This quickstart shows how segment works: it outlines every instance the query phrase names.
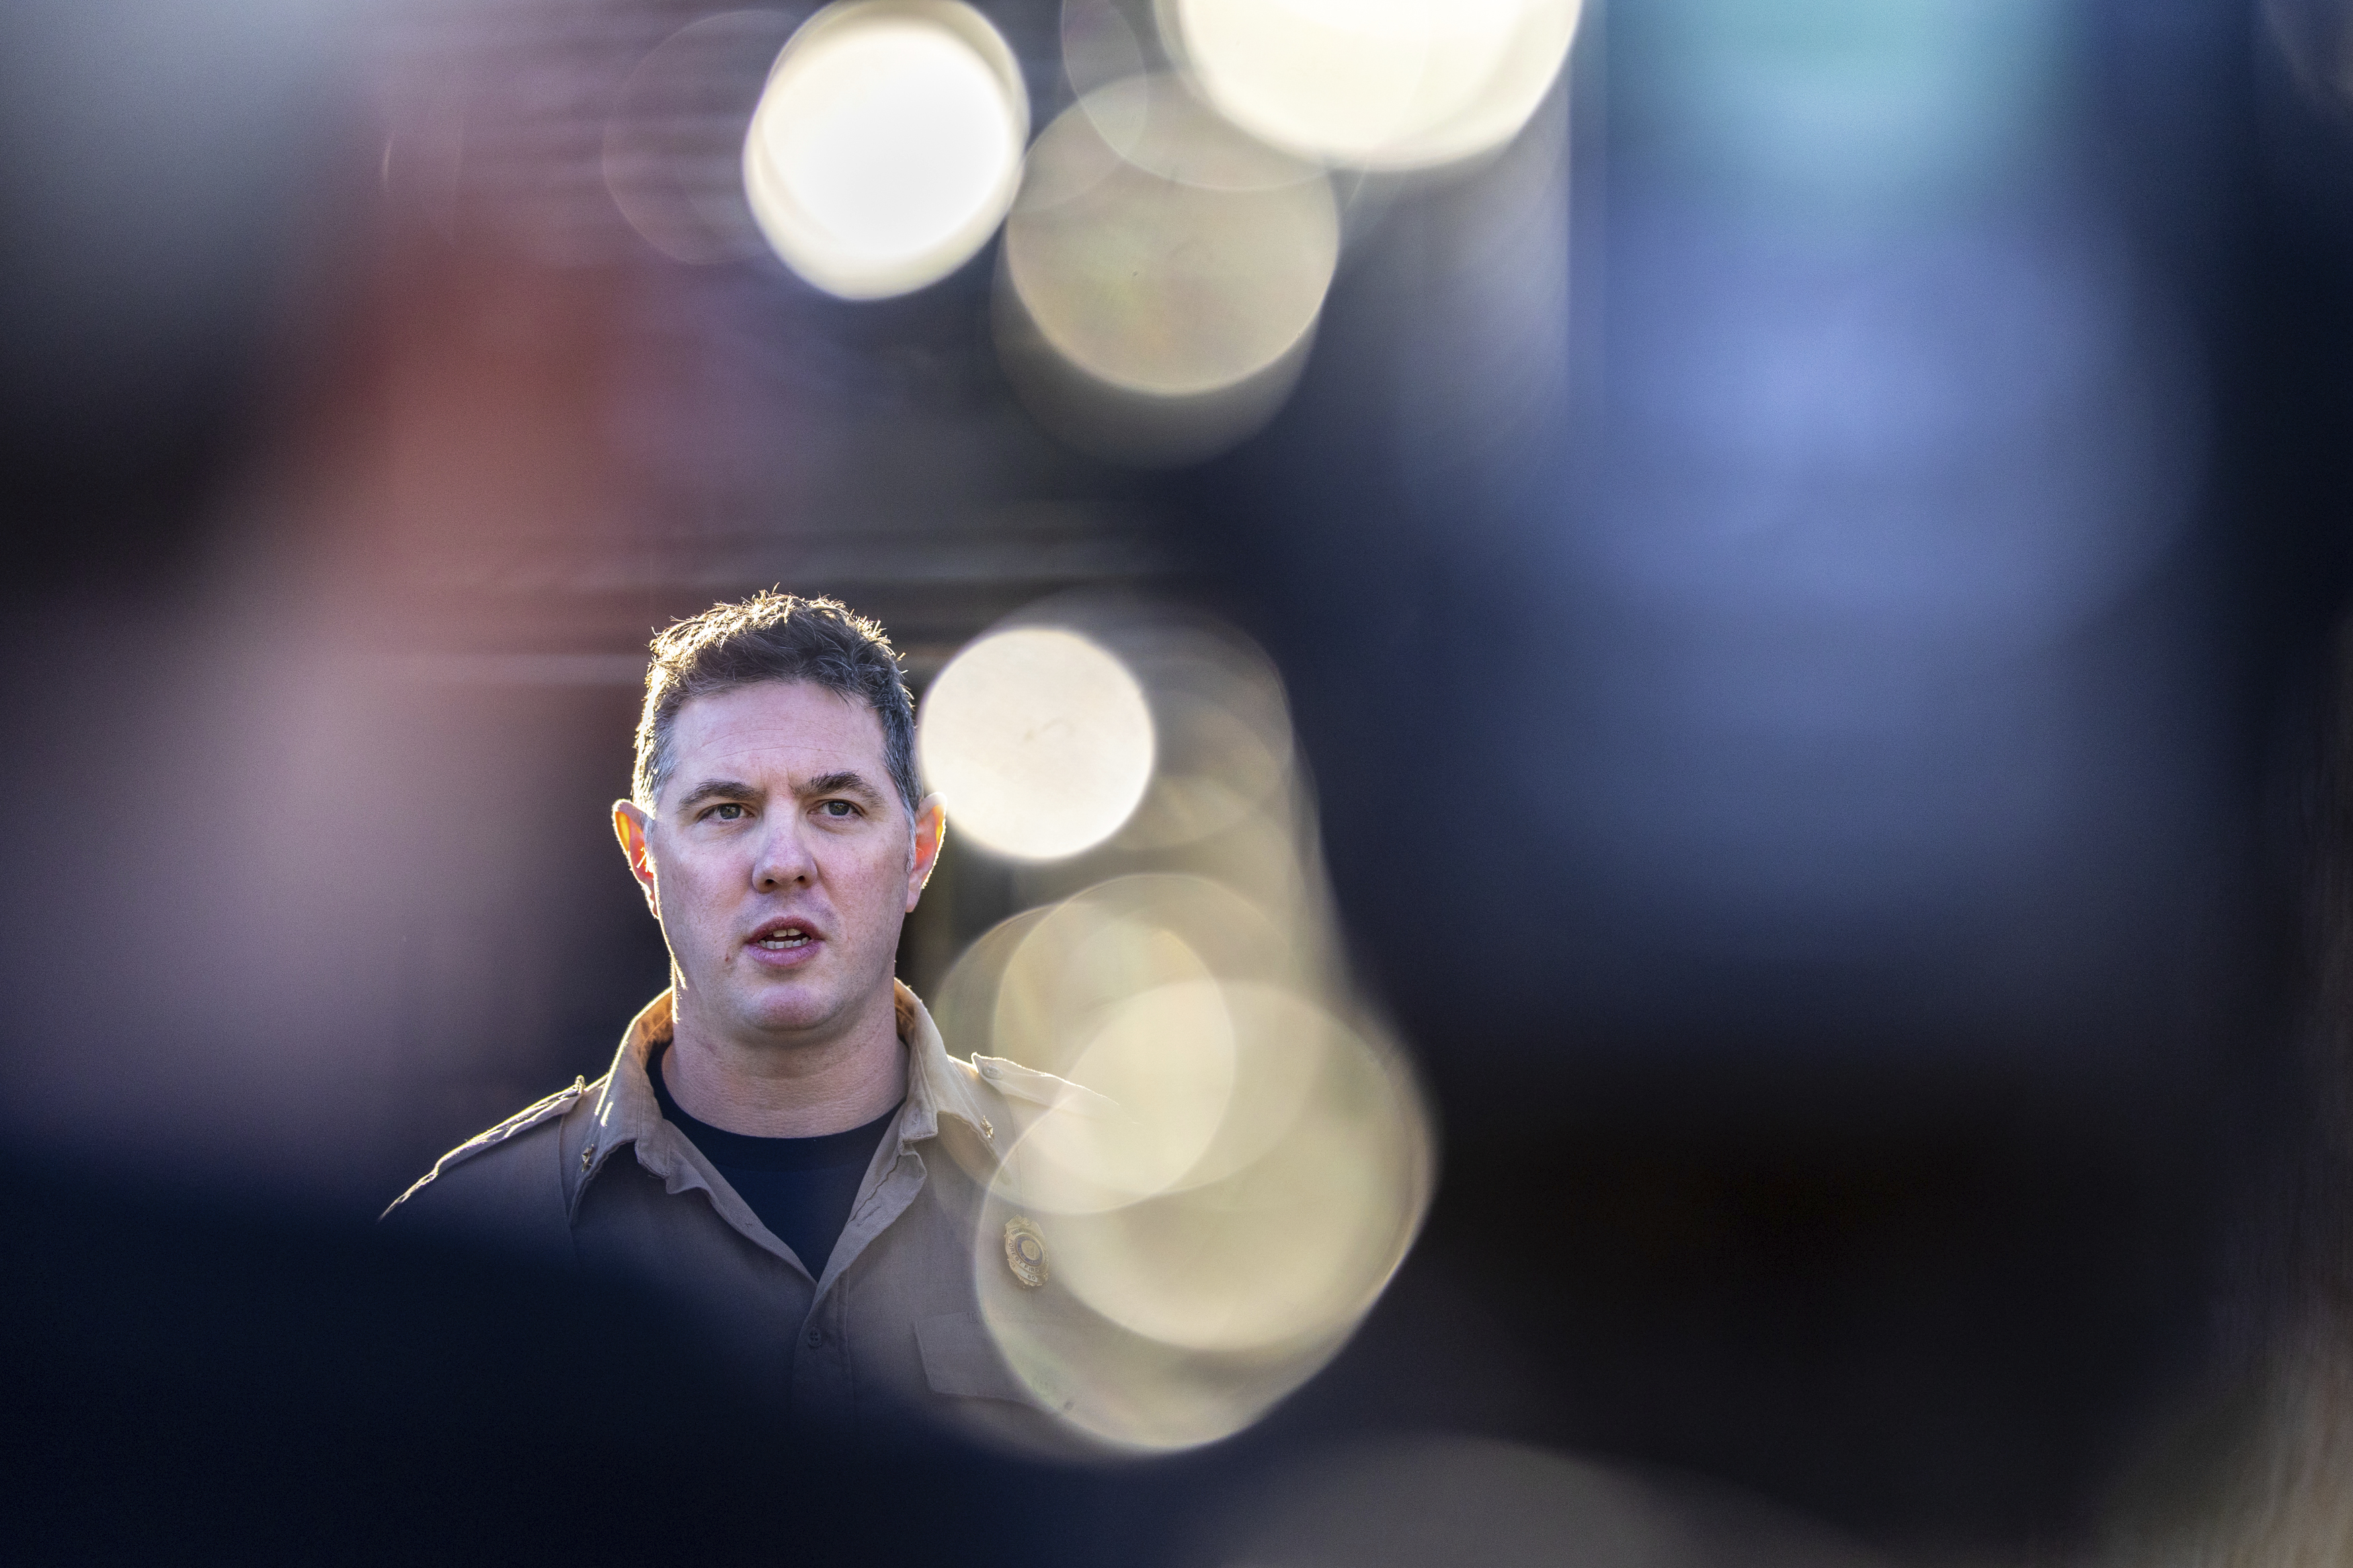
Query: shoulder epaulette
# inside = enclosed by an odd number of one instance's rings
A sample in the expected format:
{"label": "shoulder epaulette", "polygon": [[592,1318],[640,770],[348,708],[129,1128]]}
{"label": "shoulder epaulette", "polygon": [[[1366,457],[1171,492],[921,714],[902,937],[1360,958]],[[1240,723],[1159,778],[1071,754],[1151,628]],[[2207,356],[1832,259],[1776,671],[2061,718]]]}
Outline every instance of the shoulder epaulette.
{"label": "shoulder epaulette", "polygon": [[391,1214],[400,1204],[435,1180],[441,1173],[563,1113],[587,1092],[588,1086],[584,1075],[575,1078],[575,1083],[529,1106],[443,1154],[427,1173],[393,1201],[380,1219]]}
{"label": "shoulder epaulette", "polygon": [[444,1163],[479,1152],[546,1121],[568,1107],[586,1092],[587,1085],[584,1076],[576,1077],[575,1084],[543,1098],[469,1141],[444,1157]]}
{"label": "shoulder epaulette", "polygon": [[975,1055],[971,1059],[974,1068],[984,1080],[1002,1093],[1033,1104],[1094,1116],[1109,1117],[1118,1115],[1118,1104],[1106,1097],[1065,1079],[1004,1058]]}

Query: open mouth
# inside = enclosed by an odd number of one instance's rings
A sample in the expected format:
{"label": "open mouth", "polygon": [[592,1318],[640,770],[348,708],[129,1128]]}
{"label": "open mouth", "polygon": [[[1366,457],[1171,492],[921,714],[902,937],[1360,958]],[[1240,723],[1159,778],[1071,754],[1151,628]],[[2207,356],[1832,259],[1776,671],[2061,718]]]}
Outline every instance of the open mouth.
{"label": "open mouth", "polygon": [[763,951],[778,953],[790,952],[804,948],[818,939],[818,933],[805,925],[796,922],[785,922],[762,931],[753,939],[751,945]]}

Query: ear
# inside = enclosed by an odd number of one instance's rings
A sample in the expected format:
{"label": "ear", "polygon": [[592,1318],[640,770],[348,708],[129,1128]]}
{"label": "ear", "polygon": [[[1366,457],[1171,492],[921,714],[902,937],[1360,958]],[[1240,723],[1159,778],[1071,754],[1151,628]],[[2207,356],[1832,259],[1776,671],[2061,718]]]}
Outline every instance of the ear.
{"label": "ear", "polygon": [[630,800],[616,801],[612,812],[612,824],[634,879],[639,883],[650,911],[659,918],[654,867],[650,857],[647,836],[651,821],[650,815]]}
{"label": "ear", "polygon": [[925,797],[914,811],[905,910],[913,911],[936,864],[944,839],[944,811],[941,797],[935,794]]}

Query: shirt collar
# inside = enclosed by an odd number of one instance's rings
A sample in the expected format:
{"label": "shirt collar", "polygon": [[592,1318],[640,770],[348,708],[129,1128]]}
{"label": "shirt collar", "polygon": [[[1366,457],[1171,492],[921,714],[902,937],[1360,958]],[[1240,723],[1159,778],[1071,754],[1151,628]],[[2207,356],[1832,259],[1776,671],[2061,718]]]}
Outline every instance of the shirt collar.
{"label": "shirt collar", "polygon": [[[943,1038],[923,1004],[905,984],[893,980],[896,1029],[908,1052],[908,1095],[896,1128],[900,1150],[938,1136],[940,1117],[955,1116],[981,1136],[981,1147],[993,1149],[994,1136],[968,1068],[963,1070],[948,1057]],[[653,1048],[670,1040],[674,1026],[674,993],[666,989],[631,1020],[607,1074],[596,1109],[590,1156],[582,1163],[582,1186],[620,1146],[651,1139],[665,1123],[647,1070]]]}
{"label": "shirt collar", "polygon": [[905,984],[894,980],[894,1001],[899,1036],[909,1048],[909,1113],[901,1121],[901,1147],[938,1135],[940,1117],[955,1116],[981,1137],[983,1147],[993,1150],[995,1131],[987,1117],[974,1068],[950,1058],[941,1035],[923,1004]]}

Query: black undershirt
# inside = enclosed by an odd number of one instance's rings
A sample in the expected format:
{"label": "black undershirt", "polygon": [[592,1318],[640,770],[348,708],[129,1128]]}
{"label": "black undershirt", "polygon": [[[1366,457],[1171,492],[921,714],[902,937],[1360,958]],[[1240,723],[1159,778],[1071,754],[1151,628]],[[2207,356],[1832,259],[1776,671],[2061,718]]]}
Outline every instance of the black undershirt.
{"label": "black undershirt", "polygon": [[881,1138],[897,1113],[898,1106],[862,1126],[834,1134],[795,1138],[744,1135],[713,1127],[683,1111],[670,1092],[661,1071],[666,1042],[649,1059],[648,1073],[664,1117],[684,1132],[773,1234],[786,1244],[816,1279],[820,1277],[849,1217],[859,1188]]}

